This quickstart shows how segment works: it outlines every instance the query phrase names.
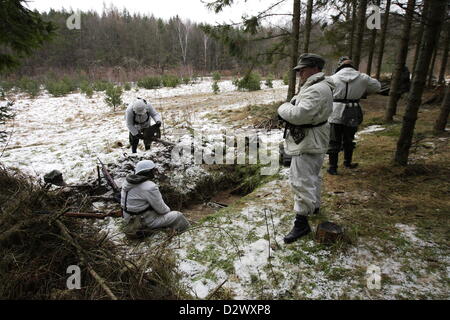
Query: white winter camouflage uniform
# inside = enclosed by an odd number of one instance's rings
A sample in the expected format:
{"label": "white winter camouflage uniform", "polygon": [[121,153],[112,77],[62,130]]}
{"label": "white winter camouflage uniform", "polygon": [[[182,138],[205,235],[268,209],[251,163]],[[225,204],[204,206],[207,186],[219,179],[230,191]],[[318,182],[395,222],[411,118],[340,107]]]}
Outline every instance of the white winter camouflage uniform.
{"label": "white winter camouflage uniform", "polygon": [[141,115],[139,114],[134,114],[133,111],[132,105],[128,105],[125,116],[126,124],[129,131],[135,137],[142,129],[150,127],[152,117],[155,122],[159,121],[162,122],[160,114],[153,107],[150,103],[146,103],[146,113]]}
{"label": "white winter camouflage uniform", "polygon": [[[144,176],[132,174],[127,176],[127,178],[122,187],[121,196],[121,205],[124,210],[123,215],[126,223],[130,223],[132,219],[140,219],[141,223],[141,227],[145,227],[151,229],[170,227],[178,231],[183,231],[189,227],[189,223],[180,211],[171,211],[164,201],[157,185]],[[151,209],[146,210],[145,212],[137,216],[128,214],[125,210],[125,197],[126,199],[126,210],[133,212],[139,212],[148,208],[151,206]],[[126,192],[128,192],[128,196],[126,197]]]}
{"label": "white winter camouflage uniform", "polygon": [[[377,92],[381,89],[381,85],[379,81],[371,77],[352,68],[348,67],[340,70],[332,76],[330,77],[335,84],[334,95],[334,99],[342,99],[345,97],[346,83],[348,83],[347,99],[352,100],[360,99],[364,93],[371,94]],[[342,102],[333,102],[333,111],[328,121],[331,123],[342,124],[342,117],[346,104]]]}
{"label": "white winter camouflage uniform", "polygon": [[[319,175],[323,162],[324,156],[328,148],[329,142],[330,127],[328,122],[320,126],[304,129],[305,138],[297,145],[289,132],[284,143],[284,147],[287,154],[292,155],[292,160],[290,170],[290,181],[294,194],[294,210],[297,214],[304,215],[309,215],[313,213],[316,208],[320,207],[320,195],[321,179]],[[315,125],[320,123],[326,121],[332,112],[334,83],[321,72],[311,75],[301,88],[299,94],[290,101],[295,102],[295,106],[291,103],[284,103],[278,109],[278,114],[285,120],[294,125],[307,125],[311,124]]]}

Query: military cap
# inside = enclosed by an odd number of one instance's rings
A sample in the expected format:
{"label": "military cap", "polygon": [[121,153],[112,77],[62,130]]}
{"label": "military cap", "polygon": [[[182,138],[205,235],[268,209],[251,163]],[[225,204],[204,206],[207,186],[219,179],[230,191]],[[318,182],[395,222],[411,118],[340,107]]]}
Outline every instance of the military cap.
{"label": "military cap", "polygon": [[325,60],[319,55],[311,53],[305,53],[301,55],[300,55],[297,66],[293,69],[296,71],[300,71],[299,70],[305,67],[318,67],[319,69],[323,69],[325,62]]}

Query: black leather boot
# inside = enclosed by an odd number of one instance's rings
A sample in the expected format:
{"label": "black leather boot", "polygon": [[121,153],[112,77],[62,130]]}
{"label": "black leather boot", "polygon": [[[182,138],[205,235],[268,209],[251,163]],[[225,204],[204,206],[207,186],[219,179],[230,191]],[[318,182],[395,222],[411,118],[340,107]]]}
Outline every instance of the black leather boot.
{"label": "black leather boot", "polygon": [[338,153],[329,153],[329,170],[328,168],[327,172],[332,175],[337,175],[338,159]]}
{"label": "black leather boot", "polygon": [[346,168],[353,169],[357,167],[358,167],[358,163],[352,163],[353,149],[353,148],[351,149],[344,149],[344,165]]}
{"label": "black leather boot", "polygon": [[284,242],[287,244],[291,243],[304,236],[311,232],[311,230],[306,216],[301,215],[297,214],[293,229],[284,237]]}

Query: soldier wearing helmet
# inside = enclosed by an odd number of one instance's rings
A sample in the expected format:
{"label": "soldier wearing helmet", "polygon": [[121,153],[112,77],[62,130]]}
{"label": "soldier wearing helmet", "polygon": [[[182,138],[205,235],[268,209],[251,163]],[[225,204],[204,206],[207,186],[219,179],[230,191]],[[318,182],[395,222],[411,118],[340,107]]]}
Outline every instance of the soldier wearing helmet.
{"label": "soldier wearing helmet", "polygon": [[121,191],[121,204],[126,225],[125,232],[129,237],[138,237],[146,235],[146,232],[156,229],[163,228],[170,228],[178,232],[186,230],[190,225],[182,213],[177,211],[171,211],[164,201],[158,187],[153,181],[156,166],[154,162],[150,160],[143,160],[137,163],[134,174],[129,174],[126,178]]}
{"label": "soldier wearing helmet", "polygon": [[161,117],[159,113],[154,109],[152,105],[145,100],[146,99],[137,98],[127,109],[125,114],[126,124],[129,131],[129,139],[130,145],[132,149],[132,153],[136,153],[140,138],[144,141],[145,149],[149,151],[151,142],[148,138],[147,140],[145,133],[151,125],[151,119],[153,119],[157,127],[161,127]]}

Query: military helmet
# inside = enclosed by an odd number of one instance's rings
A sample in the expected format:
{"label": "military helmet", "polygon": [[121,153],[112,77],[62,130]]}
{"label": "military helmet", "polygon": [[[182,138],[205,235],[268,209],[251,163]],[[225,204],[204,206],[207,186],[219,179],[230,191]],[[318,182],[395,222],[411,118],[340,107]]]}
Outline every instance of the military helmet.
{"label": "military helmet", "polygon": [[143,161],[138,162],[135,168],[135,174],[139,174],[144,172],[149,171],[155,168],[156,166],[154,162],[150,160],[141,160]]}

